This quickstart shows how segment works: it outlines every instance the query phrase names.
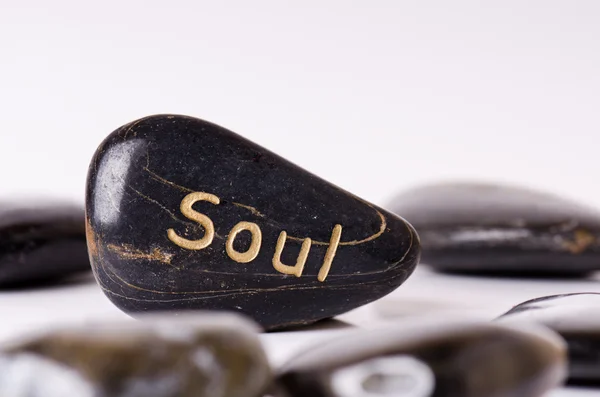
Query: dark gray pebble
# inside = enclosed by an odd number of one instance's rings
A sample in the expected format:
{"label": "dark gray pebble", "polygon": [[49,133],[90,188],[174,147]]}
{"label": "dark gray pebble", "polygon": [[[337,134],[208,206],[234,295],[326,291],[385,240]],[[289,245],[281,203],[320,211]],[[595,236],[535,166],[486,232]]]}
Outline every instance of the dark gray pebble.
{"label": "dark gray pebble", "polygon": [[396,197],[389,205],[389,209],[404,216],[417,229],[422,241],[422,262],[442,271],[482,274],[515,274],[531,276],[550,276],[581,275],[600,269],[600,213],[596,210],[556,196],[528,189],[505,185],[466,183],[428,185],[408,191]]}
{"label": "dark gray pebble", "polygon": [[57,281],[73,275],[91,270],[87,249],[85,231],[84,207],[54,200],[38,202],[0,202],[0,287],[21,287]]}

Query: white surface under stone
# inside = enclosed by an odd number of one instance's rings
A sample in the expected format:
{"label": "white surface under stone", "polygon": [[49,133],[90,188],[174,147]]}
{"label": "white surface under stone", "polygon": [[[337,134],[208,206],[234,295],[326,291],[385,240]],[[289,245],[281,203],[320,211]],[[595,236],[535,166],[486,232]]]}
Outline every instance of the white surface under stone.
{"label": "white surface under stone", "polygon": [[[400,288],[383,299],[339,317],[339,321],[332,321],[293,331],[266,334],[261,337],[274,365],[280,365],[305,348],[352,329],[343,325],[347,323],[366,328],[377,327],[389,322],[417,315],[460,316],[479,317],[483,319],[491,319],[507,311],[513,306],[526,300],[547,295],[578,292],[600,292],[600,283],[594,279],[554,280],[517,279],[511,278],[487,278],[441,275],[422,267]],[[37,289],[6,291],[0,292],[0,342],[67,324],[78,324],[100,319],[129,319],[104,296],[93,280],[89,279],[83,283]],[[578,388],[569,387],[552,392],[548,397],[573,397],[600,396],[600,389]]]}

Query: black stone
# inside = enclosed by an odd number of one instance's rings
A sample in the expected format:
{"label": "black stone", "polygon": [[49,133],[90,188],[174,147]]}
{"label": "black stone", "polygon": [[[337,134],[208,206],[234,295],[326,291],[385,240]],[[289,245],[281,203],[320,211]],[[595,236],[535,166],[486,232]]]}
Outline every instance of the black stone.
{"label": "black stone", "polygon": [[7,344],[0,352],[0,396],[29,397],[36,396],[57,397],[260,397],[271,382],[271,371],[257,335],[258,326],[236,316],[202,314],[199,318],[162,316],[144,321],[121,323],[101,323],[57,330]]}
{"label": "black stone", "polygon": [[396,197],[388,207],[393,211],[401,214],[418,230],[422,244],[422,262],[442,271],[488,274],[494,273],[517,274],[532,276],[551,276],[580,275],[600,269],[600,213],[594,209],[548,194],[522,188],[489,184],[458,183],[432,185],[414,189]]}
{"label": "black stone", "polygon": [[543,324],[560,334],[566,341],[568,346],[569,366],[569,383],[593,384],[600,385],[600,294],[594,293],[576,293],[543,297],[527,301],[516,306],[500,317],[498,321],[516,323],[533,322]]}
{"label": "black stone", "polygon": [[36,203],[20,202],[15,201],[0,203],[0,288],[29,286],[56,281],[91,269],[86,246],[84,207],[64,202],[42,200]]}
{"label": "black stone", "polygon": [[349,336],[322,341],[312,349],[308,349],[292,359],[280,369],[277,384],[292,397],[306,397],[373,396],[480,397],[538,397],[562,383],[566,373],[565,348],[562,339],[546,328],[520,328],[462,321],[413,321],[399,324],[389,328],[359,331]]}
{"label": "black stone", "polygon": [[[183,116],[158,115],[145,118],[119,128],[101,144],[91,163],[87,188],[87,209],[88,243],[95,276],[108,297],[119,307],[129,313],[157,310],[191,310],[204,309],[236,311],[249,315],[267,329],[304,324],[331,317],[382,297],[401,285],[411,273],[419,259],[419,240],[412,227],[403,220],[303,170],[280,157],[232,132],[205,121]],[[285,230],[287,237],[280,262],[289,266],[295,265],[303,244],[310,249],[301,277],[274,269],[275,246]],[[256,256],[240,257],[240,253],[253,253],[251,241],[259,242],[249,231],[240,232],[233,241],[232,250],[226,250],[226,242],[238,222],[252,222],[261,232],[261,244]],[[212,221],[212,226],[205,222],[208,231],[214,226],[214,240],[205,247],[197,241],[211,234],[192,218],[201,219],[202,213]],[[180,208],[183,201],[203,197],[214,201],[195,201],[193,210]],[[341,224],[341,241],[336,252],[330,244]],[[328,252],[335,253],[328,273],[324,263]],[[313,240],[310,244],[302,242],[307,236]]]}

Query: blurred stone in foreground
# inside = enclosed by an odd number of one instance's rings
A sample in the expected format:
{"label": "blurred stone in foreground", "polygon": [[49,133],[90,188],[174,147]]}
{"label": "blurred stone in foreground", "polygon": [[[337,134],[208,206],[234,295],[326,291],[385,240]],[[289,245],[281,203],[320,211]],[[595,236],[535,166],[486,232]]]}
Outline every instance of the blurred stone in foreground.
{"label": "blurred stone in foreground", "polygon": [[177,316],[158,316],[135,322],[105,324],[55,331],[5,347],[0,357],[0,395],[6,397],[248,397],[261,396],[270,379],[270,371],[253,323],[235,315],[201,313],[193,317]]}
{"label": "blurred stone in foreground", "polygon": [[278,383],[293,397],[489,397],[539,397],[562,383],[566,372],[565,347],[561,338],[544,327],[518,328],[487,323],[436,321],[416,321],[410,320],[389,328],[357,332],[353,335],[325,342],[296,356],[281,368]]}
{"label": "blurred stone in foreground", "polygon": [[567,341],[569,361],[569,383],[600,384],[600,294],[594,293],[576,293],[563,295],[547,296],[527,301],[516,306],[497,320],[507,323],[537,323],[545,325],[560,334]]}

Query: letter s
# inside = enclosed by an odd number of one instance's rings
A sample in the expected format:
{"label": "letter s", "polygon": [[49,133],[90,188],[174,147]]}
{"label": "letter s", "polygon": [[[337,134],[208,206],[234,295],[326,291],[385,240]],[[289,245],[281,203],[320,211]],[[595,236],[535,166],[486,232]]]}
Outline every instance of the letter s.
{"label": "letter s", "polygon": [[196,211],[192,207],[197,201],[207,201],[218,206],[220,200],[217,196],[203,192],[193,192],[184,197],[181,203],[180,208],[181,213],[187,218],[197,222],[205,229],[205,233],[204,237],[198,240],[189,240],[179,236],[172,228],[167,231],[168,238],[175,244],[183,248],[193,250],[200,250],[206,248],[212,243],[214,236],[214,226],[212,220],[205,215]]}

